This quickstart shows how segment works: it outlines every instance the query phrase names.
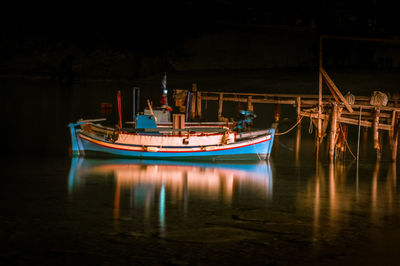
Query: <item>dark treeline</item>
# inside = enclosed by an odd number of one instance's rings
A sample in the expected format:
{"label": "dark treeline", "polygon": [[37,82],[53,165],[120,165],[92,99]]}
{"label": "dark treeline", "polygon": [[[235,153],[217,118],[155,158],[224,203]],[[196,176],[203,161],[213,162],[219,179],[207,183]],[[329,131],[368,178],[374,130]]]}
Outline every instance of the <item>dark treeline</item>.
{"label": "dark treeline", "polygon": [[111,5],[103,4],[90,5],[77,4],[46,6],[35,5],[1,10],[0,74],[6,75],[45,76],[57,77],[61,79],[85,78],[130,79],[164,71],[171,71],[175,68],[170,62],[171,58],[184,58],[188,56],[185,49],[186,42],[201,35],[222,32],[228,29],[232,30],[249,31],[258,28],[267,31],[273,27],[283,30],[308,31],[319,33],[355,36],[392,37],[398,33],[396,18],[390,5],[384,1],[357,1],[350,3],[346,1],[309,1],[305,3],[292,3],[260,1],[188,1],[151,1],[144,5],[135,2],[129,5],[115,4]]}
{"label": "dark treeline", "polygon": [[[399,30],[393,13],[394,9],[380,1],[366,1],[353,4],[343,1],[310,1],[296,4],[283,2],[214,0],[188,1],[148,1],[146,6],[133,3],[122,4],[98,3],[90,5],[72,2],[38,6],[35,1],[28,5],[1,8],[0,15],[0,84],[7,100],[1,106],[7,122],[1,125],[2,139],[6,139],[5,149],[8,153],[20,152],[44,155],[57,154],[66,154],[70,144],[67,124],[80,118],[96,118],[101,116],[100,102],[109,102],[116,106],[115,94],[117,89],[129,89],[133,86],[141,86],[144,94],[159,96],[160,80],[165,71],[171,76],[171,72],[190,69],[237,70],[247,69],[248,74],[255,69],[274,68],[304,67],[309,69],[316,67],[318,62],[318,37],[320,33],[340,35],[393,38]],[[398,47],[354,42],[331,41],[324,46],[325,65],[341,67],[357,65],[382,68],[391,68],[400,66]],[[229,78],[211,78],[212,88],[226,88]],[[140,84],[136,81],[151,75],[158,78],[154,86]],[[131,96],[124,91],[124,116],[130,113],[127,103]],[[280,81],[273,84],[270,79],[261,85],[276,88],[276,84],[288,85]],[[20,79],[19,77],[51,77],[45,80]],[[116,119],[115,111],[110,117]],[[90,79],[94,82],[80,82]],[[231,79],[239,83],[239,78]]]}

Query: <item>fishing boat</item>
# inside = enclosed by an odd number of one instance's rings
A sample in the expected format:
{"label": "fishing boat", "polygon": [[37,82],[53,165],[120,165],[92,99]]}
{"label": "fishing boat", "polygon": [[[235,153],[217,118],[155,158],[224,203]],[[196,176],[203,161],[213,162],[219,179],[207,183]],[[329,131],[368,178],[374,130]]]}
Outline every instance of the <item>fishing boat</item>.
{"label": "fishing boat", "polygon": [[[147,127],[141,127],[141,122],[138,123],[138,127],[131,129],[113,129],[105,127],[92,120],[84,120],[69,124],[72,142],[72,152],[74,156],[99,157],[135,158],[144,159],[153,159],[202,160],[222,161],[229,160],[264,160],[269,157],[272,147],[274,135],[274,129],[270,129],[254,132],[237,133],[228,128],[219,129],[215,128],[202,128],[198,130],[191,128],[187,130],[175,130],[167,128]],[[139,115],[137,121],[146,120],[151,121],[155,124],[154,117],[145,115]],[[94,125],[99,131],[94,131],[91,126]]]}
{"label": "fishing boat", "polygon": [[[185,125],[185,114],[174,114],[172,123],[168,121],[158,121],[148,100],[150,114],[142,113],[135,116],[135,121],[128,127],[122,128],[120,91],[118,92],[119,124],[115,127],[108,127],[101,124],[104,119],[82,120],[69,124],[71,136],[73,156],[129,158],[171,160],[205,160],[218,161],[241,160],[265,160],[270,156],[275,132],[273,128],[255,131],[247,131],[239,130],[241,123],[214,123]],[[165,100],[162,109],[166,112],[170,111]]]}

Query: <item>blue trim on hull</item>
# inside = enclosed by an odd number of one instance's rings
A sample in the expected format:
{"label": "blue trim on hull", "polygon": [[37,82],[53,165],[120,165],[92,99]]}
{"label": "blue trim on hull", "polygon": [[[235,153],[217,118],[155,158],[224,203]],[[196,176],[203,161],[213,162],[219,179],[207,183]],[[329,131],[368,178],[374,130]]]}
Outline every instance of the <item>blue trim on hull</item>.
{"label": "blue trim on hull", "polygon": [[256,144],[230,149],[209,151],[189,152],[160,152],[138,151],[120,150],[120,149],[105,147],[89,141],[78,136],[80,140],[80,150],[85,152],[85,155],[89,157],[108,157],[150,159],[161,159],[190,160],[210,160],[214,161],[237,160],[265,160],[269,155],[271,150],[272,144],[271,140],[264,141]]}
{"label": "blue trim on hull", "polygon": [[77,156],[81,153],[78,151],[80,151],[78,143],[78,139],[79,137],[77,133],[79,132],[75,129],[75,126],[79,125],[81,123],[71,123],[67,126],[70,128],[71,139],[72,149],[72,154],[73,156]]}
{"label": "blue trim on hull", "polygon": [[269,128],[271,129],[268,129],[271,135],[270,135],[271,137],[269,141],[270,141],[270,144],[267,151],[268,157],[271,154],[274,141],[275,129],[273,128]]}

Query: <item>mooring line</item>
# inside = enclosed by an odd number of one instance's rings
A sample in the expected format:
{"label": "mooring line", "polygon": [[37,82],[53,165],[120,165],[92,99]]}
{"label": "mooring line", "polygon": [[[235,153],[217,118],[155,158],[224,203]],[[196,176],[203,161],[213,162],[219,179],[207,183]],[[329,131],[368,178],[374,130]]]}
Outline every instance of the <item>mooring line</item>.
{"label": "mooring line", "polygon": [[288,130],[284,132],[280,133],[275,133],[275,135],[280,136],[278,135],[283,135],[288,133],[292,130],[302,121],[303,117],[301,117],[294,126],[293,126]]}
{"label": "mooring line", "polygon": [[[355,160],[356,158],[356,157],[352,152],[347,141],[347,138],[344,138],[346,145],[351,155],[352,155]],[[341,126],[341,123],[338,123],[341,131],[343,132],[343,130]]]}
{"label": "mooring line", "polygon": [[313,130],[313,127],[312,118],[310,117],[309,132],[309,134],[312,134]]}
{"label": "mooring line", "polygon": [[255,144],[253,144],[255,151],[260,161],[262,160],[258,152]]}

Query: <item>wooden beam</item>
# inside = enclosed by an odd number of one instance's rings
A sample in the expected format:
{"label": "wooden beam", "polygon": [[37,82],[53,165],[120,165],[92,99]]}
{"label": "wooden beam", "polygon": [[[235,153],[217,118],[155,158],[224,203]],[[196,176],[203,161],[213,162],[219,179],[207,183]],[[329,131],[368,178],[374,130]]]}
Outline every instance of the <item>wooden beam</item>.
{"label": "wooden beam", "polygon": [[326,39],[337,39],[346,40],[361,41],[378,42],[383,43],[396,44],[400,44],[400,40],[396,39],[386,39],[376,38],[358,37],[339,36],[327,35],[321,35],[321,38]]}
{"label": "wooden beam", "polygon": [[[293,98],[300,97],[303,99],[318,99],[320,95],[314,94],[291,94],[263,93],[246,93],[226,92],[222,92],[223,93],[225,97],[230,96],[238,98],[239,96],[243,96],[247,99],[247,96],[253,96],[253,99],[258,98],[278,97],[283,98]],[[213,97],[218,97],[221,92],[214,92],[206,91],[202,91],[203,97],[209,97],[208,99],[212,98]],[[355,96],[356,103],[358,101],[364,101],[369,103],[370,97],[368,96]],[[322,99],[324,99],[328,100],[334,98],[334,96],[330,95],[322,95]],[[389,98],[389,102],[391,101]],[[211,96],[214,95],[216,96]]]}
{"label": "wooden beam", "polygon": [[322,75],[326,83],[329,84],[336,94],[344,104],[346,107],[348,111],[352,113],[353,111],[352,107],[351,107],[347,101],[341,93],[332,80],[326,72],[321,66],[320,68],[320,72]]}
{"label": "wooden beam", "polygon": [[[359,120],[358,119],[354,119],[342,117],[341,116],[337,118],[338,122],[355,125],[357,125],[359,124]],[[301,116],[314,118],[318,118],[318,113],[312,112],[308,112],[302,111],[300,114]],[[378,128],[384,130],[391,130],[391,125],[379,123]],[[368,121],[362,120],[361,122],[361,126],[368,127],[372,127],[373,125],[373,123]],[[321,117],[323,119],[329,119],[329,116],[324,114],[322,114]]]}
{"label": "wooden beam", "polygon": [[[252,103],[278,103],[292,105],[295,103],[295,99],[291,100],[271,99],[256,99],[252,98]],[[239,98],[224,97],[223,99],[224,101],[241,102],[248,102],[248,98],[238,97]],[[219,97],[215,97],[205,96],[202,95],[202,100],[206,100],[213,101],[211,100],[219,101]]]}
{"label": "wooden beam", "polygon": [[[381,106],[379,107],[381,111],[400,111],[400,108],[396,107]],[[354,104],[353,106],[354,108],[358,108],[362,107],[362,109],[375,109],[375,106],[369,105],[364,105]]]}
{"label": "wooden beam", "polygon": [[336,102],[340,104],[341,103],[339,99],[338,98],[338,97],[334,91],[334,90],[330,85],[328,82],[327,84],[326,84],[331,93],[336,101]]}
{"label": "wooden beam", "polygon": [[[355,125],[357,125],[359,124],[359,120],[357,119],[353,119],[341,117],[338,120],[343,123]],[[378,126],[379,129],[385,130],[389,130],[391,129],[391,125],[379,123]],[[362,120],[361,122],[361,126],[367,127],[371,127],[373,126],[373,122],[369,122],[369,121]]]}
{"label": "wooden beam", "polygon": [[[356,116],[358,117],[360,113],[358,112],[357,114],[353,112],[354,113],[346,112],[348,111],[343,111],[342,115]],[[380,117],[381,118],[391,118],[392,116],[392,114],[381,112]],[[365,112],[363,111],[361,115],[365,118],[366,117],[373,117],[373,113],[369,112]]]}
{"label": "wooden beam", "polygon": [[291,105],[295,104],[296,101],[294,99],[292,100],[287,100],[271,99],[252,99],[252,103],[269,103],[284,104]]}
{"label": "wooden beam", "polygon": [[[299,113],[301,114],[299,115],[312,118],[318,118],[318,113],[311,112],[307,112],[303,111]],[[322,114],[321,117],[321,119],[327,119],[330,117],[324,114]]]}
{"label": "wooden beam", "polygon": [[[307,97],[303,97],[301,94],[297,95],[284,96],[281,98],[293,98],[291,99],[270,99],[265,97],[263,98],[252,98],[252,103],[276,103],[293,105],[296,101],[295,102],[296,97],[301,97],[302,99],[301,101],[302,105],[317,105],[319,100],[312,100],[313,98],[317,98],[318,95],[313,95],[316,97],[311,97],[308,94]],[[224,101],[244,102],[248,101],[247,97],[224,97]],[[218,101],[220,97],[216,96],[208,96],[203,92],[201,92],[201,99],[207,101]],[[374,109],[374,106],[369,105],[369,102],[367,105],[361,104],[353,104],[351,108],[361,108],[366,110],[369,109]],[[380,111],[400,111],[400,107],[382,106]],[[279,98],[282,96],[279,94],[274,94],[267,97],[272,97]],[[328,96],[323,96],[323,99],[334,99],[333,96],[326,97]],[[330,101],[323,101],[322,103],[323,105],[330,104]],[[352,114],[352,112],[348,112],[344,111],[344,114]],[[357,95],[356,100],[357,102],[358,97]],[[386,114],[382,115],[386,117]]]}

